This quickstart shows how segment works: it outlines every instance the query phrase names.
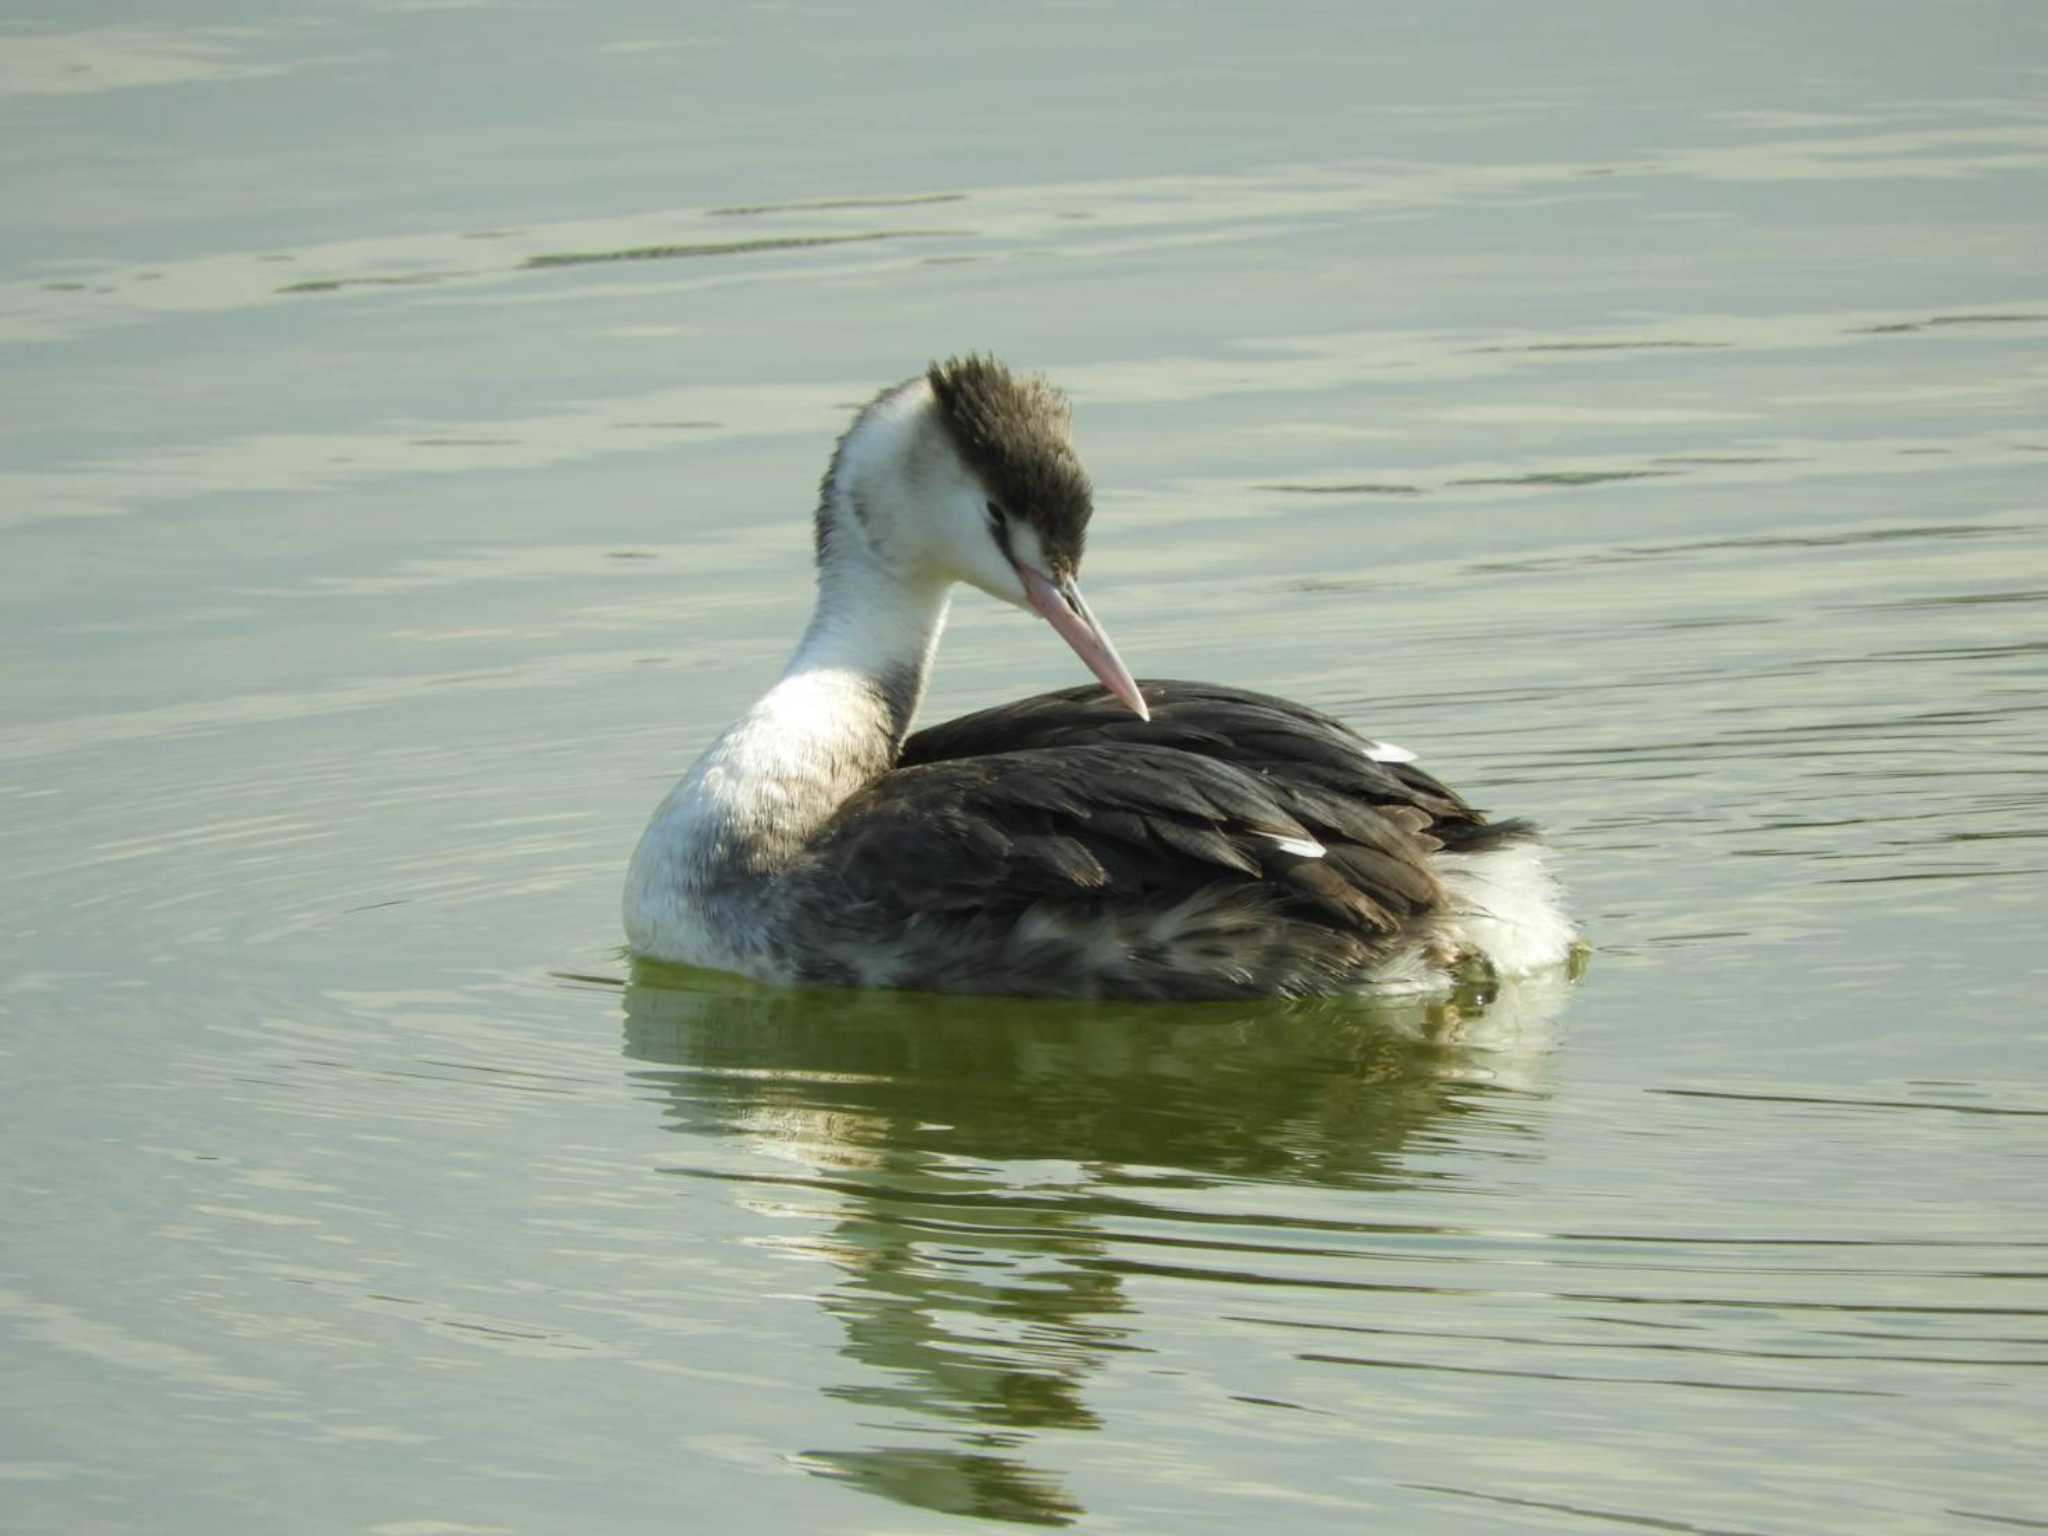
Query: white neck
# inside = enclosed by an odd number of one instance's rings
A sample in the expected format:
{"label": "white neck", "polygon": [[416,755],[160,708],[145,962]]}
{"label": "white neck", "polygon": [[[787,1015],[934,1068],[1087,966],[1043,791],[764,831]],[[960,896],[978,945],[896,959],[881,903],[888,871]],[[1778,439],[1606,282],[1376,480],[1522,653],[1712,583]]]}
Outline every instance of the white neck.
{"label": "white neck", "polygon": [[733,821],[728,831],[779,863],[803,844],[848,798],[891,767],[922,696],[948,606],[950,583],[938,579],[913,584],[879,566],[857,559],[832,562],[820,571],[818,599],[804,635],[778,682],[711,749],[725,769],[717,798]]}
{"label": "white neck", "polygon": [[950,602],[951,581],[934,575],[912,579],[857,556],[833,560],[820,570],[818,594],[809,625],[778,682],[749,713],[749,720],[771,714],[793,740],[808,741],[812,750],[856,747],[855,735],[874,731],[878,721],[886,732],[887,758],[892,761],[924,692]]}
{"label": "white neck", "polygon": [[890,768],[922,695],[947,610],[951,582],[936,578],[913,582],[848,549],[821,569],[817,605],[800,644],[775,685],[715,741],[673,790],[657,813],[635,858],[636,873],[699,887],[738,877],[760,877],[786,867],[845,801]]}
{"label": "white neck", "polygon": [[820,505],[818,595],[809,625],[779,680],[704,753],[663,802],[636,850],[627,886],[627,935],[637,951],[729,967],[760,928],[760,906],[775,876],[788,869],[845,802],[890,769],[925,689],[955,577],[906,548],[901,518],[920,495],[915,480],[921,442],[929,441],[928,392],[919,381],[878,398],[841,444]]}
{"label": "white neck", "polygon": [[953,578],[905,549],[900,523],[921,496],[915,470],[934,442],[929,387],[918,378],[880,395],[859,417],[836,451],[819,506],[818,592],[811,619],[781,679],[754,710],[772,709],[785,728],[827,750],[851,744],[850,735],[867,726],[834,706],[857,694],[882,699],[889,715],[888,756],[891,762],[922,696],[949,603]]}

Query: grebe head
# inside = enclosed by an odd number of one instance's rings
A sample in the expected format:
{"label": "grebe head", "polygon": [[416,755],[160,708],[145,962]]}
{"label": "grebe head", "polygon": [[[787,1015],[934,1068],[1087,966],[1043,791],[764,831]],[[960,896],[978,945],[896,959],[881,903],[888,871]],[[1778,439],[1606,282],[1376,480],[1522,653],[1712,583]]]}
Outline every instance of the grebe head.
{"label": "grebe head", "polygon": [[1143,718],[1149,713],[1136,684],[1079,592],[1078,575],[1092,503],[1091,484],[1069,437],[1069,409],[1064,396],[1040,375],[1016,375],[993,358],[973,355],[932,364],[925,374],[885,391],[863,410],[838,445],[823,485],[817,523],[818,560],[822,571],[841,565],[878,565],[905,579],[965,582],[1046,619],[1112,694]]}

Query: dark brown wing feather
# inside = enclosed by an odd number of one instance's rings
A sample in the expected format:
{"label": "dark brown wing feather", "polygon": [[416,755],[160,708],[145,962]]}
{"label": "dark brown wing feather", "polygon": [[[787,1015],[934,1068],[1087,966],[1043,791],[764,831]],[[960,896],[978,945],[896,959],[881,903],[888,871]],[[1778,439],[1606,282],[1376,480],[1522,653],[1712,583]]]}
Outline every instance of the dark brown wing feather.
{"label": "dark brown wing feather", "polygon": [[[1444,902],[1429,857],[1439,849],[1480,846],[1526,832],[1520,823],[1493,824],[1419,767],[1370,761],[1359,736],[1331,717],[1272,696],[1198,683],[1151,681],[1140,684],[1153,718],[1141,722],[1094,685],[1035,696],[931,727],[908,738],[896,769],[850,802],[813,850],[848,880],[847,899],[900,901],[913,910],[1018,909],[1042,900],[1184,895],[1221,881],[1260,885],[1290,913],[1371,940]],[[1277,840],[1306,838],[1328,850],[1321,860],[1288,853]]]}
{"label": "dark brown wing feather", "polygon": [[[1258,777],[1219,760],[1137,744],[1097,744],[1003,751],[900,767],[848,802],[810,851],[824,865],[837,868],[846,898],[894,902],[919,912],[1020,907],[1046,899],[1173,896],[1225,879],[1290,881],[1294,868],[1316,862],[1285,851],[1280,842],[1314,837]],[[1316,887],[1313,880],[1299,884],[1305,897]]]}
{"label": "dark brown wing feather", "polygon": [[913,734],[898,759],[903,766],[1023,748],[1116,742],[1168,747],[1218,759],[1270,778],[1310,819],[1371,842],[1385,820],[1406,831],[1428,830],[1453,849],[1487,845],[1531,834],[1526,822],[1491,822],[1433,776],[1413,763],[1376,763],[1360,760],[1365,738],[1334,717],[1281,697],[1209,683],[1150,679],[1139,684],[1153,718],[1143,722],[1093,683],[1056,691],[973,713]]}

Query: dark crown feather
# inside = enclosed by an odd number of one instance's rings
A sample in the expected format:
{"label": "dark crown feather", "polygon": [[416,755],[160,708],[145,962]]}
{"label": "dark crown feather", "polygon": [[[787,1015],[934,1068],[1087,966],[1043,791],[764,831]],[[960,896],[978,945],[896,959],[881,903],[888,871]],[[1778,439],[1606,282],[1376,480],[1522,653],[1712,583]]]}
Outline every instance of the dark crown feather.
{"label": "dark crown feather", "polygon": [[978,473],[992,498],[1005,514],[1033,526],[1055,577],[1069,576],[1078,571],[1092,508],[1092,486],[1068,436],[1070,412],[1066,397],[1041,375],[1016,375],[991,356],[971,354],[931,365],[926,375],[947,431],[964,460]]}

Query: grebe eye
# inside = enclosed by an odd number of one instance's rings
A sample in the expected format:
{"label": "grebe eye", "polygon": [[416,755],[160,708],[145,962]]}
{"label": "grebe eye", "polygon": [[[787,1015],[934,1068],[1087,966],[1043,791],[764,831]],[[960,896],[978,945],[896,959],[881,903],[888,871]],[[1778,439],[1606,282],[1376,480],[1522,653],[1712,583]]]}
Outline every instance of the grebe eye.
{"label": "grebe eye", "polygon": [[1000,505],[995,500],[989,500],[986,504],[986,512],[989,523],[992,529],[999,529],[1003,526],[1006,515]]}

